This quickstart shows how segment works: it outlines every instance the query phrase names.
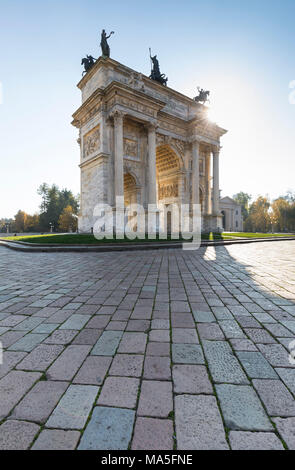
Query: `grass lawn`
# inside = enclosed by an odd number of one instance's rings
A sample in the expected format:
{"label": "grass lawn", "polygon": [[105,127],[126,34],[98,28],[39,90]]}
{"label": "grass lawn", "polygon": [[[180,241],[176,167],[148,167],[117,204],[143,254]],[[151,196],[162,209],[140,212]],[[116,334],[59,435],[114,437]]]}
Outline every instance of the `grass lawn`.
{"label": "grass lawn", "polygon": [[[6,237],[1,240],[16,241],[31,243],[42,244],[68,244],[72,245],[85,244],[120,243],[124,243],[135,242],[139,243],[146,242],[160,242],[164,243],[168,241],[175,242],[180,241],[191,241],[189,240],[183,240],[181,239],[177,240],[171,239],[170,235],[165,239],[159,240],[161,239],[152,240],[147,238],[141,239],[129,240],[126,236],[124,240],[111,239],[97,240],[93,235],[89,234],[48,234],[44,235],[40,235],[18,236]],[[202,240],[215,240],[230,239],[231,237],[222,235],[218,233],[212,233],[208,234],[202,234]]]}
{"label": "grass lawn", "polygon": [[269,233],[246,233],[240,232],[236,233],[228,232],[224,232],[223,235],[228,236],[234,237],[249,238],[262,238],[281,237],[295,237],[295,234],[293,233],[273,233],[275,234]]}
{"label": "grass lawn", "polygon": [[[111,239],[97,240],[92,234],[46,234],[44,235],[37,235],[19,236],[5,237],[1,240],[28,242],[26,243],[45,244],[61,244],[76,245],[89,244],[122,243],[127,243],[134,242],[138,243],[147,242],[155,242],[163,243],[167,242],[187,241],[185,240],[174,240],[169,236],[163,240],[156,239],[155,241],[147,238],[141,239],[129,240],[127,237],[123,240]],[[228,233],[224,232],[223,234],[210,232],[212,233],[208,233],[202,234],[202,240],[229,240],[237,238],[259,238],[280,237],[291,236],[286,234],[244,233]],[[295,237],[295,233],[290,235]]]}

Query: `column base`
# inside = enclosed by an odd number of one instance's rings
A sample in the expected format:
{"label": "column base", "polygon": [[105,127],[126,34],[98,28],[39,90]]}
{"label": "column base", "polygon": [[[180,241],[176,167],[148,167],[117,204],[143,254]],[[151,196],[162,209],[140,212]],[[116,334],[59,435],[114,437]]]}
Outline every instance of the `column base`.
{"label": "column base", "polygon": [[202,232],[204,233],[213,232],[217,232],[221,233],[223,231],[222,218],[222,214],[203,214],[202,217]]}

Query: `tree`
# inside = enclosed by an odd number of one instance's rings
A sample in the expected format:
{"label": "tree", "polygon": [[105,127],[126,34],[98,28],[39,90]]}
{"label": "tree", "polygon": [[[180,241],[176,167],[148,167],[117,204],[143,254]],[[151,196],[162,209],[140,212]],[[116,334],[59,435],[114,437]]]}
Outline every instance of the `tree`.
{"label": "tree", "polygon": [[40,207],[41,212],[40,215],[40,229],[44,231],[48,231],[52,223],[54,230],[57,230],[59,225],[59,218],[63,211],[66,207],[71,206],[72,210],[72,213],[77,214],[79,209],[79,198],[73,195],[72,191],[65,189],[60,190],[57,185],[54,184],[50,187],[48,184],[44,183],[38,188],[38,194],[42,196],[42,201]]}
{"label": "tree", "polygon": [[271,206],[272,212],[272,220],[275,230],[280,232],[286,230],[289,220],[288,214],[289,212],[290,203],[284,198],[281,197],[275,200],[274,200]]}
{"label": "tree", "polygon": [[23,211],[19,210],[15,216],[14,227],[15,225],[15,231],[18,232],[24,232],[25,230],[27,218],[27,214]]}
{"label": "tree", "polygon": [[241,205],[241,210],[244,221],[245,221],[248,216],[249,210],[249,203],[252,197],[247,193],[245,193],[241,191],[233,196],[233,198],[237,203]]}
{"label": "tree", "polygon": [[73,216],[73,208],[69,205],[65,208],[64,208],[59,218],[58,224],[61,231],[65,232],[72,231],[76,231],[77,229],[77,218]]}
{"label": "tree", "polygon": [[261,232],[265,233],[270,230],[271,226],[271,218],[269,212],[270,204],[269,200],[265,197],[259,196],[251,205],[249,209],[249,215],[245,222],[245,231]]}

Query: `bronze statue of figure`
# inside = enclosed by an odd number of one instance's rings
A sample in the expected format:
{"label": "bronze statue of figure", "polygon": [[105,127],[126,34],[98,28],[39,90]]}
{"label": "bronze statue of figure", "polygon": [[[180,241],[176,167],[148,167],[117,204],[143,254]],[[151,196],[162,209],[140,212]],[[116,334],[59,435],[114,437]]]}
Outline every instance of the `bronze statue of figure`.
{"label": "bronze statue of figure", "polygon": [[82,74],[83,75],[89,71],[92,67],[97,59],[90,55],[86,55],[86,58],[83,58],[81,62],[81,65],[84,65],[84,70]]}
{"label": "bronze statue of figure", "polygon": [[161,74],[160,71],[159,62],[157,58],[157,55],[153,56],[151,54],[151,49],[149,49],[150,53],[150,57],[152,64],[152,68],[150,78],[153,80],[157,81],[162,84],[162,85],[167,86],[168,76],[167,78],[165,74]]}
{"label": "bronze statue of figure", "polygon": [[107,39],[109,39],[112,34],[114,34],[114,31],[110,31],[112,32],[107,36],[107,35],[104,29],[103,28],[101,35],[101,42],[100,44],[102,52],[102,56],[105,57],[110,57],[110,48],[108,44]]}
{"label": "bronze statue of figure", "polygon": [[205,91],[204,89],[200,89],[200,87],[197,87],[199,93],[200,94],[193,98],[194,100],[195,101],[203,104],[203,105],[207,102],[209,102],[209,98],[208,98],[210,94],[210,91]]}

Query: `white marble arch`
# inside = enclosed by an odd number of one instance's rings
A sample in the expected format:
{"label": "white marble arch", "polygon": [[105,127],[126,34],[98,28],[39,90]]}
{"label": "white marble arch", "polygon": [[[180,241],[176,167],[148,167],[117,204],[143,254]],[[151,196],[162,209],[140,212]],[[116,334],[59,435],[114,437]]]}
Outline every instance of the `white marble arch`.
{"label": "white marble arch", "polygon": [[[148,204],[157,205],[160,201],[198,204],[200,200],[200,186],[204,209],[202,216],[204,230],[219,230],[222,226],[222,217],[219,207],[219,173],[220,139],[227,131],[209,120],[207,116],[208,108],[177,91],[164,86],[110,58],[100,57],[91,69],[77,84],[82,93],[82,104],[73,115],[73,125],[79,129],[81,184],[81,205],[79,221],[79,231],[89,233],[94,224],[93,210],[97,203],[105,202],[114,207],[116,196],[124,197],[124,180],[129,173],[135,180],[137,201],[146,208]],[[213,186],[211,189],[211,167],[213,171]],[[135,190],[133,183],[132,198],[134,199]]]}

